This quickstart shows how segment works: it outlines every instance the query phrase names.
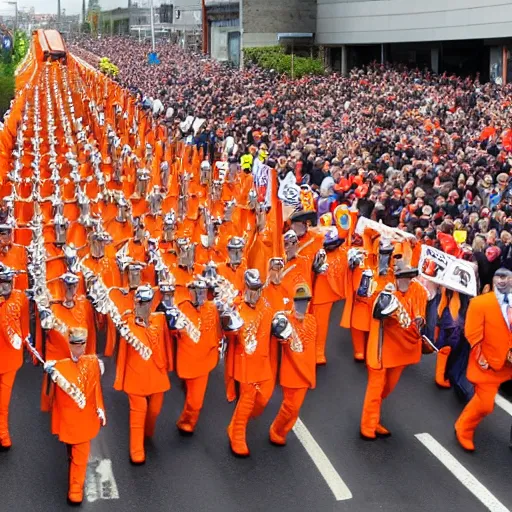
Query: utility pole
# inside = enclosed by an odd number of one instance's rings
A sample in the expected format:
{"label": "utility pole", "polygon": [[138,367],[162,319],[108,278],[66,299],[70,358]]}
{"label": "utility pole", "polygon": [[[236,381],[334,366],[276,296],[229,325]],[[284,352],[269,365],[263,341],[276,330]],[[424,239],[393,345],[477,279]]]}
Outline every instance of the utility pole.
{"label": "utility pole", "polygon": [[11,5],[14,5],[15,9],[14,31],[15,34],[18,27],[18,5],[17,1],[8,1],[7,3]]}
{"label": "utility pole", "polygon": [[154,17],[153,0],[149,0],[150,8],[150,19],[151,33],[152,47],[152,51],[155,52],[155,36],[154,21]]}
{"label": "utility pole", "polygon": [[61,26],[61,1],[59,0],[57,0],[57,30],[61,31],[60,30]]}
{"label": "utility pole", "polygon": [[86,20],[86,7],[85,0],[82,0],[82,25],[85,24]]}
{"label": "utility pole", "polygon": [[239,0],[239,13],[240,35],[240,70],[244,70],[244,52],[243,48],[244,44],[244,38],[243,17],[243,1],[245,0]]}

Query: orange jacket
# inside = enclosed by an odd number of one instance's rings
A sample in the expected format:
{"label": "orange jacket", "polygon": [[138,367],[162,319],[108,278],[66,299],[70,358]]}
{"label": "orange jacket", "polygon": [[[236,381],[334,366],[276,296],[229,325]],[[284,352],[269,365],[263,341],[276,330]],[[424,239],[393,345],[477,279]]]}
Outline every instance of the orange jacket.
{"label": "orange jacket", "polygon": [[208,374],[217,365],[219,354],[219,342],[222,336],[221,331],[219,317],[216,307],[212,302],[207,302],[198,309],[193,306],[189,301],[180,304],[180,309],[183,313],[201,332],[200,339],[196,344],[183,329],[177,333],[177,350],[176,367],[177,373],[180,378],[189,379],[196,378]]}
{"label": "orange jacket", "polygon": [[302,350],[292,350],[294,343],[293,339],[282,342],[282,353],[279,378],[281,386],[291,388],[315,388],[316,384],[316,354],[315,349],[317,330],[317,324],[314,315],[310,314],[306,314],[303,320],[297,319],[293,313],[289,313],[288,318],[296,334],[302,345]]}
{"label": "orange jacket", "polygon": [[70,356],[69,343],[69,328],[76,327],[86,328],[88,331],[88,338],[86,348],[86,354],[96,354],[96,328],[94,320],[94,312],[92,306],[85,297],[81,296],[75,299],[75,305],[71,308],[66,308],[61,303],[52,304],[51,308],[53,313],[57,319],[64,323],[67,328],[67,333],[62,333],[56,329],[51,329],[46,332],[46,336],[45,349],[43,350],[41,336],[36,336],[36,347],[46,360],[59,360],[68,358]]}
{"label": "orange jacket", "polygon": [[234,268],[228,263],[220,263],[217,268],[217,273],[221,276],[228,280],[239,293],[239,297],[241,295],[244,288],[244,274],[248,267],[244,258],[241,263],[238,267]]}
{"label": "orange jacket", "polygon": [[[495,381],[502,382],[512,378],[512,367],[506,362],[508,352],[512,347],[512,334],[505,320],[495,293],[487,293],[471,299],[466,316],[465,335],[472,348],[467,373],[468,379],[475,383],[489,381]],[[477,361],[478,347],[479,344],[482,356],[488,362],[490,369],[485,371],[481,369]]]}
{"label": "orange jacket", "polygon": [[243,326],[237,334],[236,339],[234,362],[234,377],[236,381],[243,383],[255,383],[271,379],[272,373],[269,354],[270,350],[271,324],[273,316],[266,301],[260,299],[254,309],[245,302],[241,304],[239,312],[244,322]]}
{"label": "orange jacket", "polygon": [[411,319],[411,325],[407,328],[402,328],[395,316],[391,315],[383,320],[381,325],[380,321],[372,317],[369,336],[366,360],[369,367],[375,369],[390,368],[418,363],[421,359],[422,351],[421,335],[414,323],[414,319],[420,317],[425,319],[428,294],[424,285],[413,279],[405,295],[398,291],[393,292]]}
{"label": "orange jacket", "polygon": [[52,433],[59,436],[59,440],[67,444],[77,444],[89,441],[98,435],[101,424],[97,412],[98,407],[105,410],[100,380],[101,372],[98,358],[94,355],[82,356],[77,363],[68,358],[57,362],[55,367],[69,383],[75,384],[84,394],[86,399],[85,409],[80,409],[71,397],[57,385],[52,385],[52,402],[51,415]]}
{"label": "orange jacket", "polygon": [[0,374],[17,370],[23,365],[23,340],[30,334],[29,321],[30,320],[28,300],[24,292],[17,290],[13,290],[7,299],[0,298],[0,316],[3,320],[0,323]]}
{"label": "orange jacket", "polygon": [[[1,263],[17,271],[27,271],[27,256],[25,247],[13,243],[6,253],[0,251],[0,263]],[[24,290],[28,289],[28,275],[26,274],[19,274],[14,277],[13,288],[20,290]]]}
{"label": "orange jacket", "polygon": [[268,282],[265,287],[263,293],[263,297],[270,307],[273,314],[284,311],[291,311],[293,304],[293,297],[290,297],[286,290],[282,284],[278,285]]}
{"label": "orange jacket", "polygon": [[133,335],[152,350],[152,356],[146,361],[123,338],[120,344],[117,360],[114,388],[119,391],[124,391],[128,394],[147,396],[157,393],[164,392],[170,389],[170,382],[168,374],[173,368],[173,361],[171,340],[165,317],[162,313],[153,313],[150,318],[150,325],[146,327],[136,324],[134,315],[130,314],[127,319],[127,323]]}
{"label": "orange jacket", "polygon": [[307,256],[297,255],[295,258],[285,263],[285,267],[283,272],[282,285],[285,289],[289,297],[294,298],[297,286],[301,285],[305,283],[309,286],[310,290],[312,290],[312,275],[313,273],[311,268],[312,262]]}
{"label": "orange jacket", "polygon": [[346,284],[348,268],[346,247],[340,247],[332,251],[327,251],[327,261],[329,266],[327,272],[316,276],[313,292],[312,304],[316,305],[332,303],[345,298],[346,294]]}

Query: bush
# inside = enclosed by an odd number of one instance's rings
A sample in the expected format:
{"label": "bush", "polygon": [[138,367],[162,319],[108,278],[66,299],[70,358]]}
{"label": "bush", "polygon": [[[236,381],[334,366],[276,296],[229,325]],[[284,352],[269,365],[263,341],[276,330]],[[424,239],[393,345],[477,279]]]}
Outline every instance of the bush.
{"label": "bush", "polygon": [[10,103],[14,96],[15,92],[15,82],[14,77],[12,71],[10,74],[6,73],[4,75],[4,68],[7,66],[0,66],[0,121],[10,107]]}
{"label": "bush", "polygon": [[[274,46],[270,47],[244,48],[244,55],[246,59],[266,69],[272,69],[281,74],[286,74],[291,77],[292,55],[286,54],[284,48],[280,46]],[[320,75],[324,74],[324,67],[321,60],[307,57],[294,56],[294,78],[300,78],[306,75]]]}
{"label": "bush", "polygon": [[111,63],[109,59],[105,57],[104,57],[100,59],[99,63],[99,67],[100,71],[109,76],[113,78],[117,77],[119,73],[119,69],[115,64]]}
{"label": "bush", "polygon": [[0,64],[0,119],[2,119],[8,109],[9,109],[11,100],[14,98],[15,90],[15,79],[14,75],[16,68],[25,56],[29,48],[29,40],[28,36],[25,32],[18,30],[15,34],[13,51],[9,62]]}

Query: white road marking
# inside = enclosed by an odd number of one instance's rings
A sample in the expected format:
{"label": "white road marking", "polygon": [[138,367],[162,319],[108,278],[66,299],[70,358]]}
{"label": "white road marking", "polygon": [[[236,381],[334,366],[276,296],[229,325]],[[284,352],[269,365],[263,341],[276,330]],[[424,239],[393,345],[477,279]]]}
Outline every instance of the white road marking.
{"label": "white road marking", "polygon": [[329,460],[322,449],[315,440],[304,424],[299,418],[293,428],[293,431],[313,461],[334,495],[337,501],[347,500],[353,497],[351,492]]}
{"label": "white road marking", "polygon": [[448,470],[491,512],[512,512],[504,505],[460,463],[437,441],[429,433],[415,434],[415,436]]}
{"label": "white road marking", "polygon": [[87,501],[92,502],[99,500],[119,499],[119,494],[112,468],[112,463],[110,459],[105,459],[91,458],[88,464],[85,490],[85,494]]}
{"label": "white road marking", "polygon": [[119,499],[119,493],[116,481],[114,475],[111,460],[108,458],[109,450],[102,430],[97,437],[91,441],[91,449],[88,464],[84,494],[88,502],[94,502],[98,500],[104,500]]}
{"label": "white road marking", "polygon": [[512,415],[512,403],[508,400],[502,396],[498,394],[495,399],[495,404],[510,415],[511,417]]}

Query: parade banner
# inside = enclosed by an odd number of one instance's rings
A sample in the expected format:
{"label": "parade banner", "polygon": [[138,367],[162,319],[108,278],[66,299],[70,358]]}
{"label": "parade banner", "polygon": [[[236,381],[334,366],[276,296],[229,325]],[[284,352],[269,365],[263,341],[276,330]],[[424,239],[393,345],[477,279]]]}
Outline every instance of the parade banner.
{"label": "parade banner", "polygon": [[475,272],[473,266],[468,262],[457,258],[432,247],[423,244],[420,255],[419,268],[420,275],[429,280],[448,289],[462,293],[471,296],[477,296],[477,282]]}
{"label": "parade banner", "polygon": [[373,221],[364,217],[360,217],[357,223],[355,231],[358,235],[362,236],[366,228],[372,229],[378,232],[383,236],[391,239],[397,241],[410,240],[414,240],[415,236],[397,228],[393,228],[378,222]]}

